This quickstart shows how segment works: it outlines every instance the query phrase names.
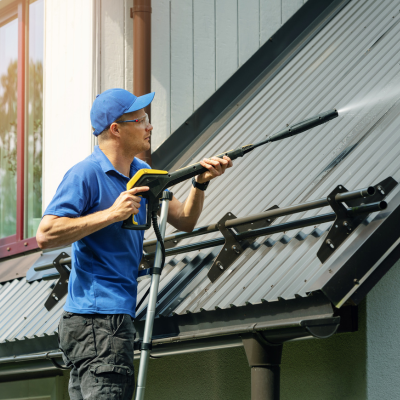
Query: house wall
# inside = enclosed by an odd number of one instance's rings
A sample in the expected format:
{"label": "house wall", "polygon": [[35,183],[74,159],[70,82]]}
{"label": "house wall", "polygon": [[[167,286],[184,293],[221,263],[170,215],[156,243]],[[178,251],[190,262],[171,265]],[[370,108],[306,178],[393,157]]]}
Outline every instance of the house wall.
{"label": "house wall", "polygon": [[152,122],[154,127],[152,145],[154,151],[173,132],[206,100],[278,30],[307,0],[174,0],[152,0],[152,90],[157,93],[152,105]]}
{"label": "house wall", "polygon": [[92,99],[94,65],[93,64],[93,13],[94,9],[92,1],[70,0],[45,0],[44,12],[45,30],[44,61],[44,97],[43,150],[43,209],[47,206],[54,194],[63,176],[69,168],[89,155],[92,150],[92,141],[91,128],[89,116]]}
{"label": "house wall", "polygon": [[63,389],[63,385],[65,381],[65,378],[61,376],[50,378],[33,379],[27,380],[0,383],[0,400],[59,400],[63,399],[64,395]]}
{"label": "house wall", "polygon": [[390,400],[399,398],[400,388],[400,348],[399,344],[400,320],[400,260],[380,281],[367,297],[367,318],[366,322],[367,334],[367,386],[368,400],[380,399],[381,400]]}

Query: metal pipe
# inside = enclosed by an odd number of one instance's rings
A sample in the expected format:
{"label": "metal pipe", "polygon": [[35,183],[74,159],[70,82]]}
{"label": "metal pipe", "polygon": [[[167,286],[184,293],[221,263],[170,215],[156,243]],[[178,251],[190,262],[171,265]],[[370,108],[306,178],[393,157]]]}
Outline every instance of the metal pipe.
{"label": "metal pipe", "polygon": [[[55,267],[54,264],[54,262],[50,262],[52,263],[45,264],[34,268],[35,271],[37,272],[53,268]],[[62,264],[71,264],[71,257],[67,257],[69,258],[60,259],[59,263]]]}
{"label": "metal pipe", "polygon": [[[255,237],[270,235],[277,233],[319,224],[334,221],[337,215],[333,212],[313,217],[305,218],[280,224],[245,232],[239,233],[235,236],[239,240]],[[168,249],[166,251],[166,256],[170,256],[207,248],[222,245],[225,243],[225,238],[218,238],[202,242]],[[369,213],[384,209],[386,202],[383,201],[357,207],[347,209],[350,215],[355,215],[368,212]],[[144,257],[149,260],[154,258],[154,252],[144,254]]]}
{"label": "metal pipe", "polygon": [[251,400],[280,400],[280,365],[271,365],[269,366],[257,366],[251,367]]}
{"label": "metal pipe", "polygon": [[[230,220],[225,223],[226,227],[231,228],[271,217],[279,217],[293,214],[327,206],[329,206],[327,198],[323,198],[299,204],[272,210],[246,217]],[[201,235],[218,231],[218,228],[217,224],[210,224],[209,226],[205,226],[194,229],[191,233],[183,232],[175,233],[165,237],[165,241],[181,240],[187,238]],[[375,194],[375,187],[368,187],[349,192],[337,194],[335,197],[336,201],[343,202],[349,200],[371,196]],[[155,245],[157,241],[154,239],[144,241],[144,247]]]}
{"label": "metal pipe", "polygon": [[[245,239],[251,237],[263,236],[290,230],[314,225],[326,222],[334,221],[336,217],[336,213],[330,213],[319,216],[302,219],[264,228],[256,229],[252,231],[244,232],[236,235],[238,240]],[[213,239],[194,244],[187,245],[169,249],[166,250],[166,256],[170,256],[207,248],[222,245],[225,243],[225,238],[221,238]],[[148,253],[144,255],[146,259],[153,259],[155,252],[151,253]]]}
{"label": "metal pipe", "polygon": [[[363,212],[367,212],[370,213],[383,210],[387,208],[387,202],[383,201],[379,201],[381,202],[372,203],[361,206],[359,207],[362,207]],[[359,212],[357,211],[358,207],[354,207],[348,211],[349,216],[353,216],[358,214]]]}
{"label": "metal pipe", "polygon": [[[157,243],[156,253],[155,257],[154,266],[159,269],[159,272],[152,274],[149,297],[146,316],[144,331],[142,340],[144,344],[151,344],[154,321],[156,313],[156,307],[159,284],[163,260],[163,256],[160,243]],[[151,350],[150,348],[142,348],[141,353],[141,357],[137,381],[137,387],[135,396],[135,400],[144,400],[148,364]],[[160,231],[162,239],[163,240],[165,236],[169,204],[169,198],[164,198],[161,210],[160,221]],[[164,192],[166,195],[168,192]]]}
{"label": "metal pipe", "polygon": [[[132,15],[133,19],[133,91],[136,96],[141,96],[151,92],[151,12],[152,14],[151,0],[134,0],[133,3]],[[151,154],[151,149],[138,154],[137,157],[148,163],[150,165],[152,165]],[[144,109],[151,119],[151,107],[150,105]]]}

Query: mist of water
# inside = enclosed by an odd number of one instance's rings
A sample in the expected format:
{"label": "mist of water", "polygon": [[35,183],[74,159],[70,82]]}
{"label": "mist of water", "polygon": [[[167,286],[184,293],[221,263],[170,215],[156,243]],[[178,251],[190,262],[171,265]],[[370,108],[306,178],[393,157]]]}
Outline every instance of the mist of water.
{"label": "mist of water", "polygon": [[400,98],[400,84],[395,84],[397,85],[387,86],[383,89],[374,91],[373,90],[363,96],[358,96],[354,99],[350,101],[347,105],[337,108],[339,115],[348,114],[350,115],[358,113],[364,108],[368,108],[379,104],[386,103],[393,103]]}

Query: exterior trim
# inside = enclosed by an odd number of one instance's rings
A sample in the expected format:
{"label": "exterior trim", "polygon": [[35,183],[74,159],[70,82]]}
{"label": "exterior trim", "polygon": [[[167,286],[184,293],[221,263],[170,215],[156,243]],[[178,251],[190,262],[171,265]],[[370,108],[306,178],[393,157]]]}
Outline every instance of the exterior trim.
{"label": "exterior trim", "polygon": [[[9,12],[13,18],[17,13],[18,21],[18,67],[17,78],[18,82],[17,91],[18,98],[17,103],[17,196],[16,235],[0,239],[0,259],[38,249],[38,246],[35,238],[29,238],[24,240],[25,222],[25,109],[26,103],[25,99],[26,91],[26,56],[27,50],[26,46],[27,22],[28,18],[27,11],[27,3],[21,0],[17,5],[17,11],[15,14],[15,2]],[[2,22],[0,17],[0,23]]]}
{"label": "exterior trim", "polygon": [[24,195],[25,181],[24,177],[25,173],[25,81],[26,29],[26,18],[27,16],[25,2],[20,2],[18,6],[18,76],[17,125],[17,207],[17,217],[16,238],[18,242],[24,238]]}

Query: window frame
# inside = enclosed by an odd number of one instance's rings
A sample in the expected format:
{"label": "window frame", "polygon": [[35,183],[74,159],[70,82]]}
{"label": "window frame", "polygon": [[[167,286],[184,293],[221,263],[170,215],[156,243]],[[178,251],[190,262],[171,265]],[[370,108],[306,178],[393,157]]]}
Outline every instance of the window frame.
{"label": "window frame", "polygon": [[35,237],[29,238],[24,238],[25,224],[25,137],[26,99],[26,74],[27,68],[26,63],[28,50],[27,45],[29,0],[17,0],[0,10],[0,26],[5,24],[16,16],[18,25],[18,60],[17,83],[17,190],[16,221],[16,234],[4,238],[0,238],[0,260],[10,256],[38,249],[38,245]]}

